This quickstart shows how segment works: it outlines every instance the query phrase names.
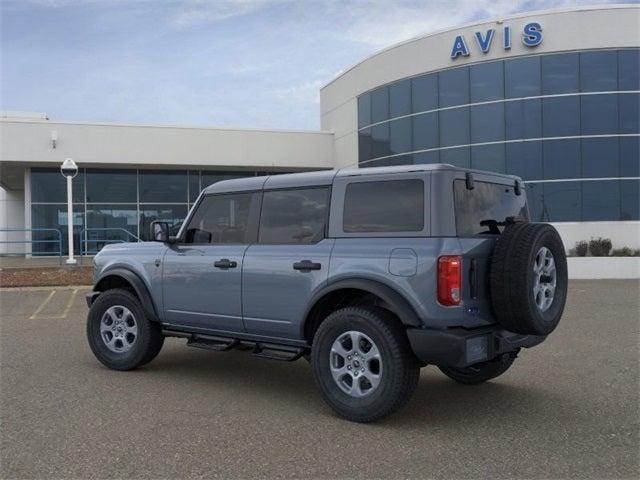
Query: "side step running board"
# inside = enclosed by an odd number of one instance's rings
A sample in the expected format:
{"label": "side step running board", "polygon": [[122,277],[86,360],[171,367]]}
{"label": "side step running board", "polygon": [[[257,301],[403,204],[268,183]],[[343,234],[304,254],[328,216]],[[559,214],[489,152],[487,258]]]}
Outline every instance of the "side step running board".
{"label": "side step running board", "polygon": [[282,361],[295,361],[302,357],[305,353],[306,349],[298,347],[260,342],[215,336],[192,333],[163,329],[162,331],[163,335],[176,337],[187,338],[187,346],[215,351],[228,351],[233,349],[244,350],[250,350],[253,356]]}

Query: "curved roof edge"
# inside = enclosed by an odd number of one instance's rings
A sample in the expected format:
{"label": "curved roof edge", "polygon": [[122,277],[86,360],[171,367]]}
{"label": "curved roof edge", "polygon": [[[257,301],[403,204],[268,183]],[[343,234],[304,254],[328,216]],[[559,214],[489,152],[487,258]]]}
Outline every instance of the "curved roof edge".
{"label": "curved roof edge", "polygon": [[340,79],[359,66],[373,58],[384,53],[400,47],[429,37],[488,23],[497,22],[534,16],[578,12],[582,11],[605,10],[623,9],[628,8],[640,10],[640,4],[604,4],[584,6],[530,11],[513,14],[502,17],[490,17],[460,25],[453,27],[449,27],[419,35],[378,50],[345,70],[329,81],[323,84],[320,88],[321,91]]}

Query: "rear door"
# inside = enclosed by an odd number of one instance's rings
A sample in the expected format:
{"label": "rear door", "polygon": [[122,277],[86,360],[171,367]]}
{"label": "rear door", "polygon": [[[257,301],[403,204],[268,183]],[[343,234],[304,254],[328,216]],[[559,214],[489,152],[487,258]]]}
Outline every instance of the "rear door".
{"label": "rear door", "polygon": [[246,250],[243,267],[243,318],[248,333],[276,337],[300,339],[300,323],[311,296],[327,280],[331,251],[334,241],[326,238],[330,189],[327,185],[304,188],[289,188],[264,191],[263,196],[257,244],[252,245]]}
{"label": "rear door", "polygon": [[165,321],[173,325],[209,330],[243,332],[241,290],[243,258],[249,243],[255,240],[260,197],[259,193],[241,192],[235,193],[210,195],[203,197],[185,229],[183,241],[171,245],[164,257],[163,279],[164,311]]}

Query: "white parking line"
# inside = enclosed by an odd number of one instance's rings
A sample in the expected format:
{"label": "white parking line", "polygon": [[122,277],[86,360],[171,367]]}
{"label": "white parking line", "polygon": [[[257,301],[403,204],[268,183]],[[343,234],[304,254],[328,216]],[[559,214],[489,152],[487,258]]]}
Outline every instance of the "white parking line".
{"label": "white parking line", "polygon": [[28,319],[32,320],[37,319],[65,319],[67,316],[73,304],[78,292],[78,288],[74,288],[71,293],[68,300],[62,313],[57,315],[47,315],[39,316],[40,313],[48,303],[55,294],[57,290],[52,290],[51,292],[30,318]]}
{"label": "white parking line", "polygon": [[54,295],[56,292],[56,290],[52,290],[50,293],[40,305],[37,309],[29,319],[31,320],[35,319],[38,315],[44,308]]}

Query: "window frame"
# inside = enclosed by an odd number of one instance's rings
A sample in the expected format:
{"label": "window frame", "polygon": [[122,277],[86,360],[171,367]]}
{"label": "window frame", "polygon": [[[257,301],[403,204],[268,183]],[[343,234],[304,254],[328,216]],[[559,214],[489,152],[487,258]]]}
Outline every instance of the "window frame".
{"label": "window frame", "polygon": [[[420,172],[386,173],[335,177],[333,185],[330,210],[329,233],[329,238],[409,238],[428,237],[431,233],[431,172],[427,171]],[[423,218],[423,229],[419,231],[377,232],[345,232],[343,226],[346,189],[349,184],[356,183],[368,183],[380,181],[397,181],[399,180],[421,180],[423,184],[424,201]]]}
{"label": "window frame", "polygon": [[[238,190],[240,191],[219,192],[206,194],[201,193],[197,201],[189,211],[177,235],[174,244],[182,246],[215,246],[250,245],[257,242],[258,224],[255,222],[259,220],[262,204],[262,190]],[[248,227],[246,235],[250,241],[235,243],[186,243],[185,238],[187,229],[195,214],[207,197],[218,197],[232,195],[241,195],[246,194],[252,196],[251,203],[249,210]]]}
{"label": "window frame", "polygon": [[[329,236],[329,228],[330,214],[332,202],[332,185],[304,185],[300,186],[290,187],[271,188],[265,189],[260,192],[260,205],[256,228],[256,236],[255,245],[294,245],[298,246],[305,245],[315,245],[330,237]],[[322,238],[318,239],[317,241],[305,243],[279,242],[264,242],[260,241],[260,231],[264,202],[264,195],[269,192],[288,191],[295,191],[297,190],[325,190],[327,202],[327,206],[325,214]]]}

